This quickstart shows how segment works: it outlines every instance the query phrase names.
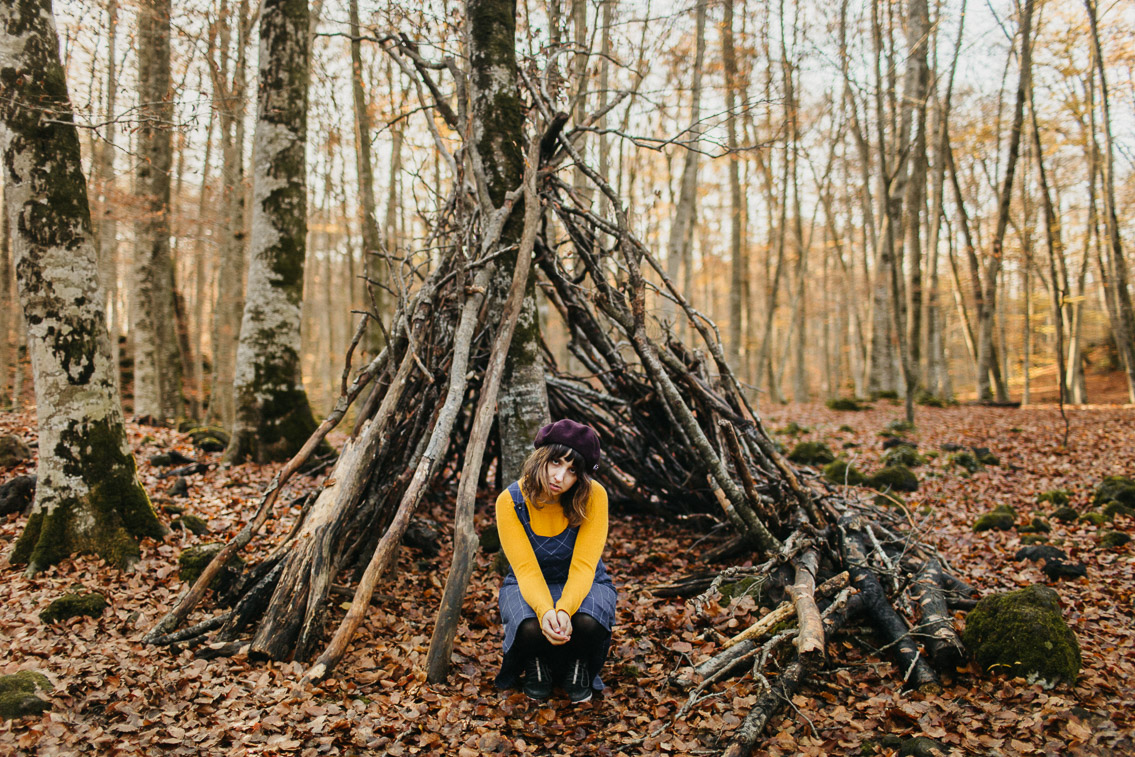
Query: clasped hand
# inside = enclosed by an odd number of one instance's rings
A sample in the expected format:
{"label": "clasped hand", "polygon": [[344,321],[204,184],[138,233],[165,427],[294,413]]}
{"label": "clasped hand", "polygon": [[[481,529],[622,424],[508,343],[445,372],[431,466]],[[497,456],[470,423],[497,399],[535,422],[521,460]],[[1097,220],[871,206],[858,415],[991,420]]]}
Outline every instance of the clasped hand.
{"label": "clasped hand", "polygon": [[546,639],[553,645],[562,645],[571,639],[572,627],[570,616],[565,610],[553,610],[546,611],[541,621],[541,630]]}

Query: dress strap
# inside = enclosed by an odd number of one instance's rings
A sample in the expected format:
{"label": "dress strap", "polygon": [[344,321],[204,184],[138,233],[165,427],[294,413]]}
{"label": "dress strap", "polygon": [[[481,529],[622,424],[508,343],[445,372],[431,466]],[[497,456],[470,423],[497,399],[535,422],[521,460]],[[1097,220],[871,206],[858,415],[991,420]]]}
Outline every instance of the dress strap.
{"label": "dress strap", "polygon": [[530,528],[529,521],[529,515],[525,500],[521,491],[519,481],[515,481],[507,489],[513,501],[515,510],[520,521],[527,532]]}

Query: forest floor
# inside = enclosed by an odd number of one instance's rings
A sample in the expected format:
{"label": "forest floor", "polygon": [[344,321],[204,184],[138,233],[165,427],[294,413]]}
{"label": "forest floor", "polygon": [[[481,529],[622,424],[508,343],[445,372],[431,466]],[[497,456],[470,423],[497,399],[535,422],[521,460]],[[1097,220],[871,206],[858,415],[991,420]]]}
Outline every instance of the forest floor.
{"label": "forest floor", "polygon": [[[206,519],[208,535],[172,531],[163,541],[144,541],[141,561],[127,573],[82,556],[28,579],[19,568],[3,567],[6,600],[0,607],[0,674],[36,669],[54,684],[45,715],[0,723],[0,754],[460,755],[503,754],[580,755],[710,754],[720,751],[757,696],[751,678],[724,683],[680,720],[673,720],[688,696],[667,683],[673,673],[717,649],[702,633],[709,626],[731,636],[762,612],[748,599],[698,615],[685,600],[654,598],[649,587],[699,566],[698,555],[724,535],[706,535],[705,517],[674,523],[614,511],[606,561],[620,591],[619,615],[602,697],[574,707],[560,696],[541,704],[491,686],[500,656],[492,556],[479,555],[447,684],[427,684],[423,662],[449,560],[448,545],[433,559],[407,548],[334,677],[314,686],[300,687],[300,663],[257,663],[241,657],[208,661],[141,644],[141,638],[179,594],[177,556],[189,545],[226,539],[255,510],[259,489],[277,469],[273,466],[218,467],[190,478],[189,497],[172,498],[149,457],[172,448],[215,465],[219,455],[203,455],[178,432],[129,425],[142,476],[165,523],[172,519],[165,508],[175,503]],[[1050,539],[1088,567],[1087,578],[1050,582],[1035,563],[1013,561],[1021,540],[1016,531],[972,533],[974,518],[1002,503],[1016,507],[1021,524],[1038,509],[1037,493],[1056,488],[1069,489],[1075,509],[1090,510],[1093,488],[1105,475],[1135,474],[1135,410],[1113,408],[1068,411],[1068,447],[1062,446],[1064,426],[1057,408],[919,408],[913,438],[925,452],[949,443],[989,447],[1002,462],[970,475],[946,463],[944,453],[917,471],[923,486],[906,500],[912,522],[945,556],[956,574],[987,594],[1044,582],[1055,587],[1083,652],[1083,667],[1076,685],[1049,689],[963,667],[938,696],[901,691],[901,676],[866,631],[854,628],[828,641],[831,663],[793,698],[789,712],[772,723],[758,754],[894,754],[884,737],[922,734],[949,745],[962,755],[1135,754],[1135,621],[1135,545],[1099,550],[1095,526],[1054,522]],[[763,409],[770,431],[794,421],[808,431],[781,441],[822,439],[870,473],[881,455],[880,432],[902,409],[880,401],[868,411],[836,413],[816,404]],[[37,615],[55,598],[75,587],[105,593],[110,605],[99,618],[45,624]],[[254,561],[289,530],[299,508],[289,507],[247,551]],[[34,415],[0,414],[0,434],[17,433],[34,444]],[[0,555],[6,555],[26,520],[14,514],[0,524]],[[450,496],[439,491],[427,514],[443,523],[451,521]],[[286,504],[319,482],[300,476],[280,500]],[[489,526],[490,493],[478,502],[478,527]],[[1135,521],[1122,518],[1104,528],[1135,531]],[[0,474],[0,482],[34,469],[31,463]]]}

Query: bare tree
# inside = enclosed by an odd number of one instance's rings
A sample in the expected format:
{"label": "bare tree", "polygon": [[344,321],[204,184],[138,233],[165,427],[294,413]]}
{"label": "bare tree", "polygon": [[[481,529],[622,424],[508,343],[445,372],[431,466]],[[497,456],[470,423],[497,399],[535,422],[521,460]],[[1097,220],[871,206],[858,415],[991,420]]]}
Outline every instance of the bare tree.
{"label": "bare tree", "polygon": [[32,512],[9,558],[15,563],[27,563],[29,573],[38,572],[76,552],[93,553],[118,566],[127,566],[139,557],[138,539],[144,536],[159,537],[164,532],[138,479],[134,459],[128,447],[118,391],[113,375],[86,186],[80,163],[80,147],[58,52],[58,41],[49,0],[0,6],[0,150],[4,166],[5,214],[11,226],[14,257],[34,369],[39,447],[36,494]]}

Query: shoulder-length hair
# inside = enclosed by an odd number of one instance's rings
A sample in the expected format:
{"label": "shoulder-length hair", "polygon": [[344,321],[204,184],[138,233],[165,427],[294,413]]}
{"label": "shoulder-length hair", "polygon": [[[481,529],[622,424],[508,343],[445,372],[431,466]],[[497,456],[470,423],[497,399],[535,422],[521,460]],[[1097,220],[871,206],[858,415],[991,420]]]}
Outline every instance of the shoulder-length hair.
{"label": "shoulder-length hair", "polygon": [[566,458],[570,460],[575,469],[576,481],[572,487],[560,494],[559,502],[570,526],[580,526],[585,519],[591,491],[591,479],[582,456],[570,447],[553,443],[538,448],[528,456],[523,465],[520,480],[521,487],[531,506],[541,508],[541,503],[551,501],[554,496],[550,490],[547,477],[547,463]]}

